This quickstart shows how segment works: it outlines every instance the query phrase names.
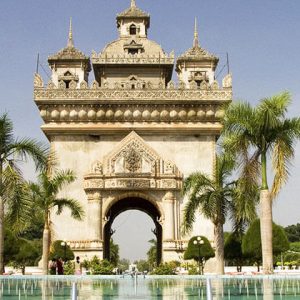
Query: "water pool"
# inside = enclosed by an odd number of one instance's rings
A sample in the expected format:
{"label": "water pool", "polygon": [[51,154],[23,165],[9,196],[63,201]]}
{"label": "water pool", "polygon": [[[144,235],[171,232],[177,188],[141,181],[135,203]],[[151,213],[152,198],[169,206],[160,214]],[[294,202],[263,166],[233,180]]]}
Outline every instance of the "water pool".
{"label": "water pool", "polygon": [[274,276],[264,277],[260,276],[246,277],[242,276],[238,277],[220,276],[220,277],[188,276],[149,276],[136,278],[115,276],[82,276],[78,277],[72,276],[18,276],[4,276],[0,278],[0,299],[14,300],[25,299],[31,300],[44,299],[50,300],[67,299],[71,299],[72,283],[76,283],[78,294],[77,300],[112,299],[146,299],[177,300],[186,299],[190,300],[195,299],[207,299],[207,279],[208,277],[212,289],[213,299],[236,299],[243,300],[262,299],[266,300],[289,299],[300,299],[300,277],[293,276],[287,277]]}

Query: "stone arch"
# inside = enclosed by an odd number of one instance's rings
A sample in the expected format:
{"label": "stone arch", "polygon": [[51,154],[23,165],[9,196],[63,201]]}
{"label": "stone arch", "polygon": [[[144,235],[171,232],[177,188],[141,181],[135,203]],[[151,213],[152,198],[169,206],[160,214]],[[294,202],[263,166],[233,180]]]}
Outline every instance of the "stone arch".
{"label": "stone arch", "polygon": [[139,210],[149,215],[153,221],[155,226],[155,233],[157,240],[157,254],[156,261],[158,265],[162,259],[162,246],[163,230],[161,222],[162,216],[162,211],[160,211],[158,206],[154,202],[149,200],[149,197],[140,197],[145,195],[141,193],[127,193],[126,195],[120,196],[116,199],[110,203],[105,211],[104,218],[107,220],[103,228],[103,258],[110,260],[110,240],[113,233],[112,229],[112,225],[117,216],[124,212],[128,210]]}
{"label": "stone arch", "polygon": [[128,191],[130,192],[125,192],[121,194],[117,194],[113,199],[112,201],[111,201],[105,206],[104,207],[103,215],[106,216],[110,208],[119,201],[126,198],[138,198],[143,199],[150,202],[153,206],[155,206],[160,214],[161,218],[160,222],[164,222],[163,221],[165,217],[164,211],[162,205],[159,201],[159,199],[157,199],[153,196],[148,193],[146,193],[138,191]]}

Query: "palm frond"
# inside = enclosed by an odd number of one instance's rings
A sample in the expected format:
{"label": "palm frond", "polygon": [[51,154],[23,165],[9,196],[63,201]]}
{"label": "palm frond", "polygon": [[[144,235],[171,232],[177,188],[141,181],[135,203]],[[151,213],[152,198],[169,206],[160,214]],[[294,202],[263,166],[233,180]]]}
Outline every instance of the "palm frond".
{"label": "palm frond", "polygon": [[71,212],[71,216],[75,219],[78,220],[82,220],[82,219],[84,216],[84,211],[82,207],[78,201],[70,198],[60,198],[62,199],[57,199],[53,200],[52,205],[52,207],[56,207],[57,208],[57,212],[56,212],[58,215],[61,214],[64,208],[68,208]]}
{"label": "palm frond", "polygon": [[9,156],[20,156],[22,160],[26,160],[29,157],[31,157],[35,163],[36,169],[42,170],[43,168],[45,169],[47,161],[48,149],[43,143],[35,141],[35,140],[27,138],[23,138],[19,140],[18,139],[14,142],[9,145],[8,146],[8,151],[7,151]]}
{"label": "palm frond", "polygon": [[283,138],[283,137],[276,141],[273,150],[272,161],[273,167],[275,174],[272,186],[271,194],[273,199],[277,196],[282,186],[286,183],[289,176],[289,167],[291,160],[294,156],[293,141],[287,137]]}
{"label": "palm frond", "polygon": [[243,233],[243,230],[252,222],[257,218],[256,208],[259,202],[259,188],[258,183],[253,183],[249,184],[248,180],[244,178],[240,178],[237,182],[237,185],[234,191],[234,196],[233,196],[229,206],[229,213],[230,219],[233,225],[233,231],[239,233]]}
{"label": "palm frond", "polygon": [[285,115],[287,111],[287,109],[291,102],[291,96],[289,92],[285,91],[271,97],[262,99],[259,104],[257,108],[257,110],[260,116],[258,117],[263,120],[265,121],[266,127],[271,128],[275,127],[277,125],[277,121],[285,117]]}
{"label": "palm frond", "polygon": [[11,120],[9,118],[6,112],[0,116],[0,159],[2,159],[6,158],[7,149],[7,145],[9,145],[14,142],[13,133],[13,124]]}
{"label": "palm frond", "polygon": [[4,196],[12,192],[14,188],[14,184],[16,183],[16,184],[23,178],[22,173],[19,167],[15,164],[14,160],[10,160],[6,159],[3,162],[2,168],[3,168],[2,172],[2,176],[0,184],[0,195],[2,195],[4,200],[8,197]]}
{"label": "palm frond", "polygon": [[28,224],[28,220],[31,216],[30,214],[32,205],[31,204],[31,200],[29,190],[27,184],[22,177],[18,172],[12,172],[11,170],[9,177],[14,183],[10,186],[9,190],[5,193],[6,211],[6,219],[10,226],[13,231],[18,233],[26,229],[26,227]]}
{"label": "palm frond", "polygon": [[76,178],[76,177],[73,171],[71,170],[62,170],[56,172],[49,181],[52,187],[52,193],[56,193],[55,194],[65,185],[73,182]]}
{"label": "palm frond", "polygon": [[184,209],[182,226],[182,230],[183,234],[188,234],[192,229],[193,225],[195,221],[195,216],[196,212],[199,208],[199,199],[197,196],[193,195],[194,196],[189,197],[189,200],[186,205]]}

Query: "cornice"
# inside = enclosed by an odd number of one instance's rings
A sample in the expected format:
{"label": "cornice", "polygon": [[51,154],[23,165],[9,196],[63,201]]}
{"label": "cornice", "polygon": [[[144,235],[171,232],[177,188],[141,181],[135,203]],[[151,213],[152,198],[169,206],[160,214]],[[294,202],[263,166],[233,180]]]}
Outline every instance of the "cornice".
{"label": "cornice", "polygon": [[219,136],[222,126],[220,122],[189,124],[168,124],[166,123],[162,124],[151,123],[147,124],[141,123],[105,123],[100,122],[96,123],[78,124],[73,123],[67,124],[63,124],[49,123],[41,126],[44,133],[49,137],[52,135],[69,135],[67,136],[76,135],[115,135],[119,134],[123,135],[129,133],[133,130],[139,134],[146,135],[204,135],[204,136],[208,135]]}

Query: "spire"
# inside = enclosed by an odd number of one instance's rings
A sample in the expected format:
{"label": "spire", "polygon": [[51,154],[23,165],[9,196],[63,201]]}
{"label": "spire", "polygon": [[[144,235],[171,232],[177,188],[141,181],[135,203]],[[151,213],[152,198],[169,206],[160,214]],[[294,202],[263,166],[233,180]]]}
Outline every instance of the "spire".
{"label": "spire", "polygon": [[194,32],[194,36],[193,47],[195,48],[199,47],[199,41],[198,32],[197,23],[197,19],[195,16],[195,23]]}
{"label": "spire", "polygon": [[137,7],[136,6],[136,0],[131,0],[131,8]]}
{"label": "spire", "polygon": [[67,47],[74,47],[73,37],[72,30],[72,18],[70,18],[69,32],[68,36],[68,40]]}

